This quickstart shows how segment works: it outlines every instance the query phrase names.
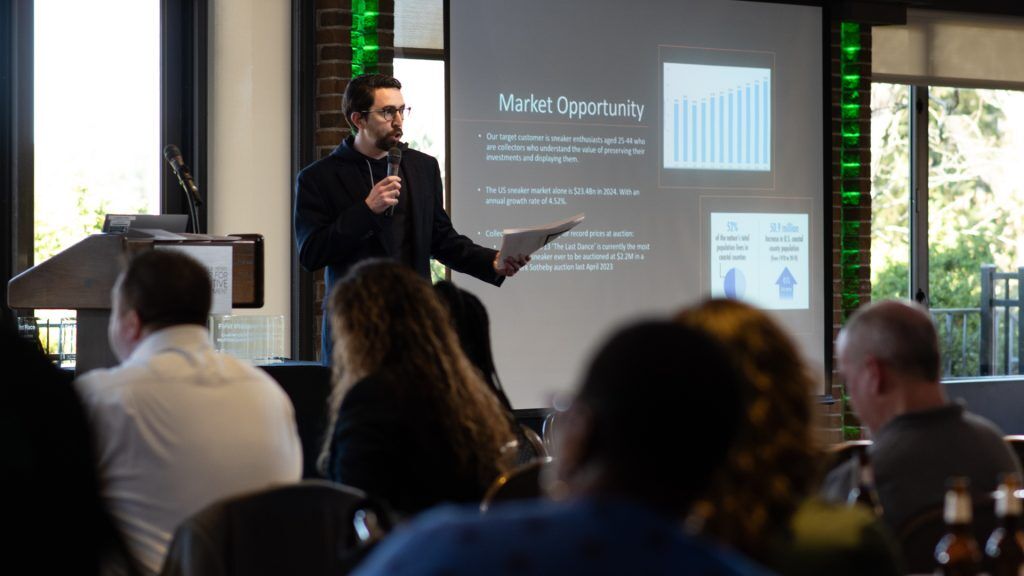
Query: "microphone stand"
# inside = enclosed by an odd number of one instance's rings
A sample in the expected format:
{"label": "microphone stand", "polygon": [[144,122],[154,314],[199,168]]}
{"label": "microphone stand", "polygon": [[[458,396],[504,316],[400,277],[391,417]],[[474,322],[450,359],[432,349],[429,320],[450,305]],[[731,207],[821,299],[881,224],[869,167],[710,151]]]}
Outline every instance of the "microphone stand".
{"label": "microphone stand", "polygon": [[202,201],[198,196],[198,190],[194,191],[189,188],[182,177],[180,173],[175,172],[179,183],[185,195],[188,207],[192,232],[196,234],[200,234],[198,215],[198,206],[202,205]]}
{"label": "microphone stand", "polygon": [[198,210],[195,199],[186,191],[186,196],[189,212],[192,232],[198,234],[200,233],[199,229]]}

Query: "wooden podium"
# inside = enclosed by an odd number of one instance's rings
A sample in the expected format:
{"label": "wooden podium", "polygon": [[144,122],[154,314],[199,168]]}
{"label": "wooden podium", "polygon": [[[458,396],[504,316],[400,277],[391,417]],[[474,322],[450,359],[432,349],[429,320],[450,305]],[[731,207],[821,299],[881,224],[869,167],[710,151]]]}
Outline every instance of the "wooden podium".
{"label": "wooden podium", "polygon": [[108,344],[107,329],[111,307],[111,290],[123,266],[135,255],[161,245],[212,245],[232,247],[232,306],[238,308],[258,308],[263,306],[264,290],[264,255],[262,234],[235,234],[223,240],[159,240],[151,238],[137,238],[119,234],[94,234],[58,254],[12,278],[8,285],[8,306],[13,309],[73,309],[77,311],[76,350],[76,373],[80,374],[92,369],[113,366],[118,363]]}

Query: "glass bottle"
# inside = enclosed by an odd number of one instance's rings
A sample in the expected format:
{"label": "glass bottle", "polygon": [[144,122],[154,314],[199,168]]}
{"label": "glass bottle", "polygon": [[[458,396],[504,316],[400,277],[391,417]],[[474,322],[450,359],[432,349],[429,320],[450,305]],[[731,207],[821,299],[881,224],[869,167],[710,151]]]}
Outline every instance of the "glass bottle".
{"label": "glass bottle", "polygon": [[847,497],[847,505],[861,504],[865,506],[880,518],[883,511],[875,486],[873,467],[866,447],[857,452],[855,464],[852,470],[853,477],[851,483],[851,489]]}
{"label": "glass bottle", "polygon": [[995,508],[997,523],[985,546],[986,563],[990,576],[1024,576],[1024,535],[1019,524],[1022,508],[1021,502],[1016,493],[1021,487],[1021,483],[1016,474],[1006,474],[1001,479],[999,487],[995,495]]}
{"label": "glass bottle", "polygon": [[937,563],[936,576],[976,576],[980,573],[981,557],[978,545],[972,532],[972,507],[968,479],[963,477],[950,478],[945,498],[944,517],[947,531],[936,546],[935,559]]}

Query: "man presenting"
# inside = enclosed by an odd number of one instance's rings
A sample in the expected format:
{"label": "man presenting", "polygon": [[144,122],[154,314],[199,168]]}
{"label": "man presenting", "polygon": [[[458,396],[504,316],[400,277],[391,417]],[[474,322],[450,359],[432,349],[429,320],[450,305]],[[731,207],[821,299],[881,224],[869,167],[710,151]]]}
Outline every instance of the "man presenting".
{"label": "man presenting", "polygon": [[[297,177],[294,217],[300,263],[309,271],[326,267],[325,282],[328,292],[354,263],[368,258],[389,257],[407,264],[429,280],[429,260],[432,256],[449,267],[495,285],[500,285],[505,277],[514,275],[529,259],[506,258],[499,263],[496,251],[479,246],[455,231],[442,203],[443,191],[437,159],[414,150],[404,149],[398,175],[388,175],[388,151],[395,147],[401,148],[402,125],[410,110],[405,104],[399,81],[391,76],[374,74],[357,77],[350,82],[344,95],[343,111],[355,136],[350,136],[328,156],[303,169]],[[330,356],[330,330],[324,326],[322,360],[328,364]]]}
{"label": "man presenting", "polygon": [[114,285],[109,330],[110,345],[121,363],[117,368],[92,370],[75,381],[94,432],[103,496],[127,543],[147,574],[159,571],[175,528],[186,518],[217,499],[301,479],[302,455],[292,404],[280,386],[263,371],[214,350],[206,326],[212,296],[211,281],[206,269],[193,259],[173,250],[154,249],[133,259]]}

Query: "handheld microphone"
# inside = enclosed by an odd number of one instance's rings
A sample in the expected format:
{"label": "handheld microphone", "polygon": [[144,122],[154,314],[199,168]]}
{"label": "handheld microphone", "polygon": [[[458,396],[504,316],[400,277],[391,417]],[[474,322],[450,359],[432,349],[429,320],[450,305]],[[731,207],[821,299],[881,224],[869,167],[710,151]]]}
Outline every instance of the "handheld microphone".
{"label": "handheld microphone", "polygon": [[[387,158],[388,163],[387,176],[398,176],[400,164],[402,157],[402,150],[396,146],[389,150]],[[387,216],[393,216],[395,208],[395,205],[391,205],[385,210],[384,214]]]}
{"label": "handheld microphone", "polygon": [[202,201],[198,189],[188,168],[183,159],[180,151],[177,146],[173,144],[169,144],[164,149],[164,156],[171,166],[174,173],[177,177],[179,182],[196,206],[202,205]]}

